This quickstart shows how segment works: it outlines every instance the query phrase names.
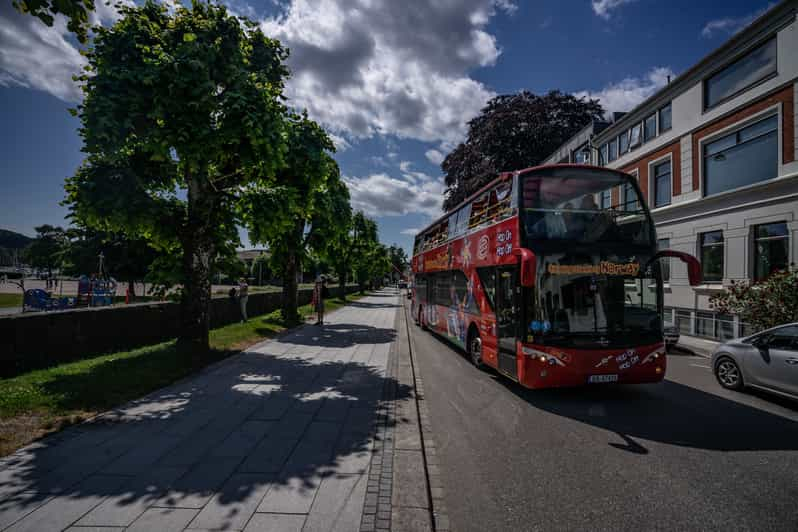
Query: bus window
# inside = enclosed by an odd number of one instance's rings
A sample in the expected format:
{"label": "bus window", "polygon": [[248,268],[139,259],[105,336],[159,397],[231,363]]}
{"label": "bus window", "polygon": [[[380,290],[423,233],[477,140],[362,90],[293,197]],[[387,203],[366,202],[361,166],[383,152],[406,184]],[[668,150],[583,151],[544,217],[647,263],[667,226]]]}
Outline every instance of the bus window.
{"label": "bus window", "polygon": [[485,267],[483,268],[478,268],[477,271],[483,291],[486,297],[490,310],[494,310],[495,292],[495,267]]}
{"label": "bus window", "polygon": [[472,204],[468,227],[473,229],[481,225],[488,220],[488,216],[489,198],[487,192],[473,201]]}

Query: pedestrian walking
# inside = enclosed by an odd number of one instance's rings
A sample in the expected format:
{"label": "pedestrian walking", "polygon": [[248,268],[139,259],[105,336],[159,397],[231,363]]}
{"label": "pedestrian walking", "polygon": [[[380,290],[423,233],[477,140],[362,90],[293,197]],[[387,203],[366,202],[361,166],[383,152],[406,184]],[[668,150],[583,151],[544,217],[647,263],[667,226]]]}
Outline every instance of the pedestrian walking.
{"label": "pedestrian walking", "polygon": [[324,310],[324,300],[326,295],[325,292],[326,288],[324,284],[325,280],[323,276],[319,276],[314,286],[313,297],[313,305],[317,315],[317,320],[316,325],[323,326]]}
{"label": "pedestrian walking", "polygon": [[248,285],[245,278],[242,277],[239,282],[238,289],[238,295],[242,318],[242,323],[248,321],[247,311],[248,293]]}

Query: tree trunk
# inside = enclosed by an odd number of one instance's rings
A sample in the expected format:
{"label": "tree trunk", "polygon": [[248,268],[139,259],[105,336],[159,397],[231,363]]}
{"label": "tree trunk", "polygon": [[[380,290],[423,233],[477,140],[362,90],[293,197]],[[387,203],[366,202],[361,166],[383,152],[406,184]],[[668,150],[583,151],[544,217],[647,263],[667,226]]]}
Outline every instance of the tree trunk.
{"label": "tree trunk", "polygon": [[212,224],[215,198],[203,175],[188,178],[188,222],[182,237],[183,249],[182,269],[183,273],[183,287],[180,312],[181,326],[178,342],[179,347],[190,351],[194,356],[206,353],[209,349],[210,308],[211,292],[211,275],[210,266],[213,250]]}
{"label": "tree trunk", "polygon": [[128,290],[130,298],[134,298],[135,296],[135,281],[131,279],[131,280],[128,281]]}
{"label": "tree trunk", "polygon": [[304,226],[304,220],[300,219],[295,222],[294,230],[288,240],[286,247],[286,258],[283,271],[282,316],[285,323],[292,324],[299,322],[298,305],[298,290],[297,275],[299,268],[299,247],[302,241]]}
{"label": "tree trunk", "polygon": [[341,270],[338,272],[339,282],[339,298],[343,300],[346,298],[346,283],[347,279],[346,270]]}

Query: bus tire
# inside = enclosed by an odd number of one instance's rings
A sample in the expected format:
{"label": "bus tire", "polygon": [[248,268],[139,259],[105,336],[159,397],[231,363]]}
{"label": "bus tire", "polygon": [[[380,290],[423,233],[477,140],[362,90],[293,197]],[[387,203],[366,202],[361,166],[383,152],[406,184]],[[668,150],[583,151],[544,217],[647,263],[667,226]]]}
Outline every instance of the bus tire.
{"label": "bus tire", "polygon": [[484,369],[484,364],[482,358],[482,344],[480,335],[476,328],[472,326],[469,331],[468,340],[468,346],[467,351],[474,366],[479,369]]}

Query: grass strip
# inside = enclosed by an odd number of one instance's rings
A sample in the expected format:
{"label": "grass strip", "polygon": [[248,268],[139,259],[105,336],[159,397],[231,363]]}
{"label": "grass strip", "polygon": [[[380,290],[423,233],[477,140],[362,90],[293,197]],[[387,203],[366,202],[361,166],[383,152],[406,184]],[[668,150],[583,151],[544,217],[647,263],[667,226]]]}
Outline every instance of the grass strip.
{"label": "grass strip", "polygon": [[[34,371],[6,379],[0,379],[0,456],[6,455],[48,433],[82,421],[90,417],[170,384],[197,371],[210,364],[234,354],[263,339],[273,337],[287,329],[278,310],[268,314],[250,318],[248,322],[229,325],[210,331],[211,351],[202,357],[182,352],[176,348],[174,340],[150,346],[98,356]],[[326,312],[330,312],[364,296],[351,296],[345,300],[335,298],[325,302]],[[306,320],[311,314],[310,304],[300,307],[300,315]]]}

